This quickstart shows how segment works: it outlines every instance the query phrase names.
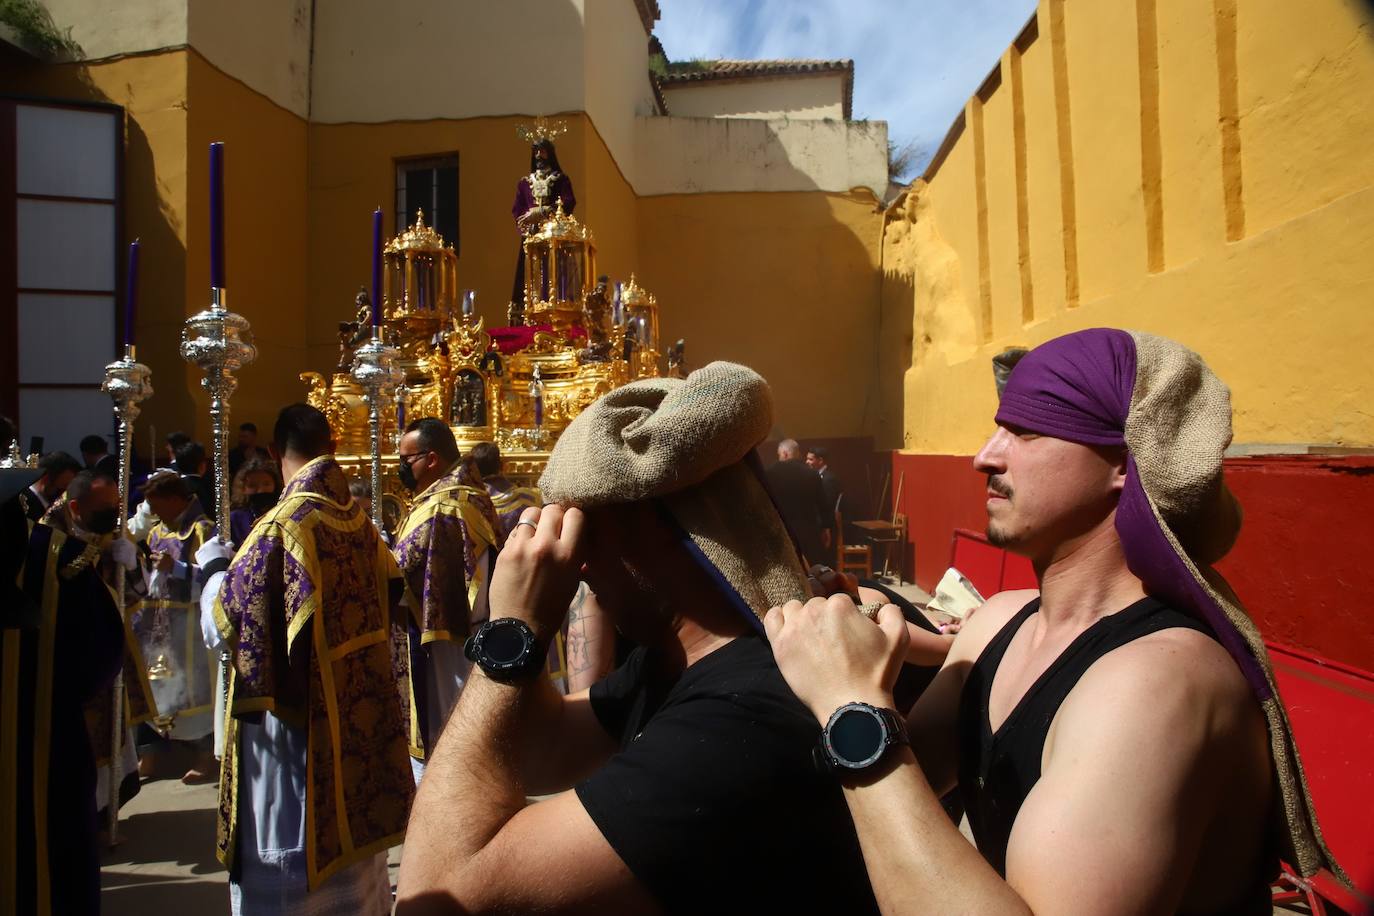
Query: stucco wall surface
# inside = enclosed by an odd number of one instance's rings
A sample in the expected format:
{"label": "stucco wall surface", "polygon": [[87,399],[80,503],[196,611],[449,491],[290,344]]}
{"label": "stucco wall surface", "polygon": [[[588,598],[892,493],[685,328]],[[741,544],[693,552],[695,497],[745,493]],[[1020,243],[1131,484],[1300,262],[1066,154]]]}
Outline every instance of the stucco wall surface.
{"label": "stucco wall surface", "polygon": [[859,122],[792,120],[770,121],[734,119],[656,117],[638,119],[637,160],[640,172],[634,187],[641,196],[688,193],[820,190],[830,192],[844,192],[861,187],[882,195],[887,185],[887,122]]}
{"label": "stucco wall surface", "polygon": [[[749,193],[670,195],[639,200],[639,280],[659,298],[662,335],[665,342],[685,337],[689,369],[719,358],[755,367],[771,383],[775,402],[775,438],[868,435],[884,432],[874,352],[878,348],[880,293],[878,266],[880,219],[876,200],[867,190],[850,193]],[[896,415],[885,418],[895,427]]]}
{"label": "stucco wall surface", "polygon": [[182,50],[88,64],[67,64],[43,67],[25,64],[7,68],[0,64],[0,84],[17,93],[40,97],[115,104],[125,108],[123,230],[127,239],[140,238],[142,250],[139,308],[135,331],[139,359],[153,369],[156,396],[144,403],[138,433],[140,450],[146,452],[147,428],[154,425],[164,433],[191,420],[191,396],[179,352],[180,323],[186,315],[187,171],[188,114],[187,77],[191,52]]}
{"label": "stucco wall surface", "polygon": [[90,60],[184,46],[188,41],[188,0],[138,0],[134,2],[106,2],[102,0],[41,0],[55,26],[62,31],[70,30],[70,36],[81,48],[81,57]]}
{"label": "stucco wall surface", "polygon": [[657,110],[648,72],[648,39],[633,0],[585,0],[585,110],[595,124],[601,140],[625,178],[635,184],[639,172],[636,137],[637,118],[654,115]]}
{"label": "stucco wall surface", "polygon": [[[193,314],[209,305],[209,143],[225,142],[225,220],[227,305],[250,321],[259,353],[257,360],[238,374],[240,385],[232,400],[233,422],[254,421],[261,430],[269,429],[279,409],[294,400],[306,356],[307,250],[307,125],[303,119],[218,69],[195,52],[190,55],[188,66],[187,203],[185,315]],[[181,362],[195,407],[187,425],[204,441],[209,442],[209,401],[199,384],[201,371]]]}
{"label": "stucco wall surface", "polygon": [[664,87],[663,93],[669,112],[676,117],[699,118],[720,117],[774,120],[786,118],[843,120],[845,75],[837,72],[776,78],[756,77],[733,81],[712,80],[686,83]]}
{"label": "stucco wall surface", "polygon": [[468,118],[478,116],[581,110],[585,107],[583,0],[459,0],[398,0],[386,6],[384,15],[371,0],[330,0],[316,5],[312,120],[323,123],[370,122]]}
{"label": "stucco wall surface", "polygon": [[[312,0],[235,0],[231,3],[220,0],[189,0],[189,44],[219,70],[301,118],[309,117],[312,20]],[[327,10],[331,4],[318,4]]]}
{"label": "stucco wall surface", "polygon": [[1368,19],[1354,1],[1195,4],[1174,0],[1138,4],[1133,15],[1087,0],[1042,0],[1033,29],[1004,54],[994,79],[965,106],[963,129],[941,162],[888,212],[883,254],[885,307],[912,311],[912,361],[905,380],[905,448],[929,454],[971,454],[982,443],[996,406],[989,359],[1006,346],[1036,344],[1072,330],[1108,324],[1170,336],[1197,350],[1232,388],[1236,442],[1374,447],[1374,413],[1368,406],[1368,355],[1374,347],[1374,258],[1374,166],[1366,148],[1374,129],[1374,51]]}

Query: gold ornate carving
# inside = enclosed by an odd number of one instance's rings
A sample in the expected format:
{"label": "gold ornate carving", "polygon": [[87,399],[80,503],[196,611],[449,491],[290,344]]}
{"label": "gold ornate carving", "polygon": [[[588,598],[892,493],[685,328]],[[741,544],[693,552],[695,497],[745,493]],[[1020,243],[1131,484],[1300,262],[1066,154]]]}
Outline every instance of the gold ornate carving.
{"label": "gold ornate carving", "polygon": [[552,121],[541,115],[536,117],[533,123],[528,125],[517,125],[516,132],[520,140],[527,143],[534,144],[544,140],[552,140],[568,131],[568,125],[562,120]]}
{"label": "gold ornate carving", "polygon": [[[472,296],[457,288],[456,257],[440,235],[423,223],[423,214],[384,247],[385,269],[382,330],[386,342],[401,351],[397,364],[406,375],[399,394],[407,421],[426,416],[442,418],[452,428],[461,450],[488,440],[503,449],[503,474],[520,484],[535,485],[561,432],[595,399],[630,380],[659,374],[658,302],[634,277],[623,287],[611,320],[608,285],[596,285],[593,233],[560,207],[525,242],[527,320],[552,326],[535,332],[527,346],[517,352],[499,353],[493,342],[499,336],[476,314]],[[300,378],[308,385],[307,401],[324,412],[338,441],[340,464],[363,480],[371,475],[368,408],[350,375],[304,372]],[[383,507],[391,516],[408,508],[410,497],[396,479],[397,406],[388,404],[383,413]],[[595,341],[584,335],[585,326],[595,320],[598,325]]]}

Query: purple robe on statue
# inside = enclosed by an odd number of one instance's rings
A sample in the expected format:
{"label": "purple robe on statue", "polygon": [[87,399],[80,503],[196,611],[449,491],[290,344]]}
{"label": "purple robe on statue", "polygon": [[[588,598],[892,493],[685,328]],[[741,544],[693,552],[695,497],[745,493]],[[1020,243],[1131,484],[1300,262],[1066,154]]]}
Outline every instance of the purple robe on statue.
{"label": "purple robe on statue", "polygon": [[[520,232],[520,218],[537,204],[530,182],[530,176],[526,175],[519,180],[512,208],[512,215],[516,223],[517,231],[520,235],[520,246],[517,257],[517,264],[511,299],[514,303],[523,303],[525,270],[523,245],[525,233]],[[565,173],[558,173],[553,181],[546,206],[553,211],[560,200],[565,214],[572,214],[577,204],[570,178]]]}

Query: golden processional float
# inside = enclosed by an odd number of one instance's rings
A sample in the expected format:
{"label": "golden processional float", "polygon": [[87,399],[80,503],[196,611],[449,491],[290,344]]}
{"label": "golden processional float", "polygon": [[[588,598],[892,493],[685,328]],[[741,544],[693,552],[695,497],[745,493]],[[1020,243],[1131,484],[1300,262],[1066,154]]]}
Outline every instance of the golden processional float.
{"label": "golden processional float", "polygon": [[[593,233],[559,205],[549,219],[525,240],[524,324],[487,329],[475,309],[474,292],[457,287],[457,255],[417,212],[416,222],[384,246],[383,341],[398,351],[397,366],[405,377],[395,400],[382,409],[383,466],[394,471],[400,435],[409,418],[432,416],[446,420],[464,453],[478,442],[493,442],[502,450],[503,474],[519,484],[536,485],[555,442],[570,422],[599,396],[631,380],[660,376],[658,302],[633,279],[611,289],[605,278],[597,278]],[[329,380],[315,371],[300,374],[309,387],[307,401],[326,415],[337,442],[339,463],[348,473],[366,480],[371,461],[369,407],[350,370],[355,352],[371,338],[370,304],[364,291],[356,297],[354,319],[339,323],[339,361]],[[411,499],[394,473],[382,474],[383,525],[392,531]],[[669,356],[669,374],[681,372],[681,341]]]}

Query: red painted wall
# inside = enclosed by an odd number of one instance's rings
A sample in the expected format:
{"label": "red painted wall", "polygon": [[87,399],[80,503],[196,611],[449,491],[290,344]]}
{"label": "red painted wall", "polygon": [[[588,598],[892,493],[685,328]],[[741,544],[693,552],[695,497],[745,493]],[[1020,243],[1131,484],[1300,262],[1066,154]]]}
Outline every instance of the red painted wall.
{"label": "red painted wall", "polygon": [[[1245,604],[1266,638],[1307,650],[1367,671],[1374,671],[1374,615],[1368,610],[1374,595],[1374,457],[1280,456],[1230,459],[1226,463],[1226,479],[1245,509],[1245,522],[1236,547],[1218,566]],[[931,590],[950,562],[954,529],[985,530],[985,478],[973,471],[971,457],[892,454],[893,481],[904,480],[900,509],[908,516],[907,571],[914,569],[916,583]]]}
{"label": "red painted wall", "polygon": [[1304,649],[1368,671],[1374,671],[1374,555],[1374,457],[1287,456],[1228,460],[1225,477],[1244,508],[1245,518],[1236,548],[1218,565],[1267,639]]}
{"label": "red painted wall", "polygon": [[907,455],[893,453],[893,493],[900,487],[902,495],[897,510],[907,515],[908,543],[903,567],[909,580],[915,571],[914,581],[929,593],[950,563],[953,534],[956,527],[982,532],[985,528],[986,477],[973,471],[971,456]]}

